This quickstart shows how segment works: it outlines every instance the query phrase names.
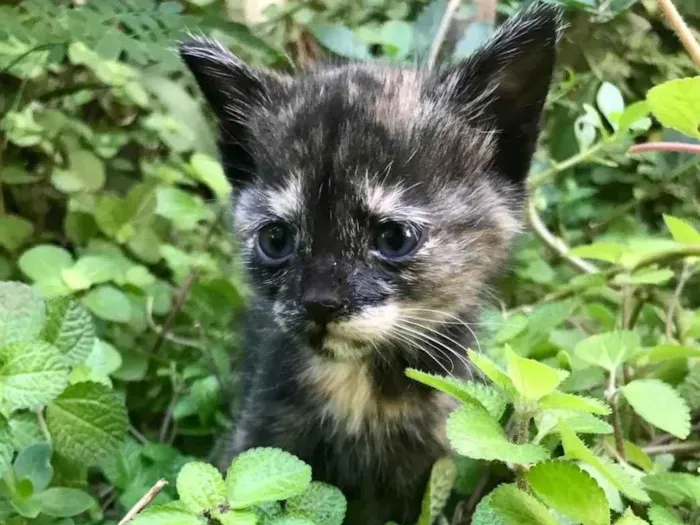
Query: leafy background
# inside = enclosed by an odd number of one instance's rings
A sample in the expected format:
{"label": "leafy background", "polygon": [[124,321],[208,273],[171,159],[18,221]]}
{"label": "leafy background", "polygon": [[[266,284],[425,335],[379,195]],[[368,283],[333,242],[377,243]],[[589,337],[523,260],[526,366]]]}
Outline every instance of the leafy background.
{"label": "leafy background", "polygon": [[[229,186],[217,161],[210,115],[172,47],[187,32],[214,36],[252,64],[293,70],[314,59],[385,60],[400,63],[451,62],[467,56],[523,3],[363,0],[274,3],[261,14],[254,1],[21,0],[0,5],[0,282],[0,366],[0,520],[4,523],[116,523],[162,478],[153,506],[181,499],[145,523],[202,523],[203,516],[225,523],[340,523],[345,500],[331,487],[313,482],[304,466],[269,449],[232,469],[225,481],[205,466],[219,437],[235,423],[239,350],[234,323],[248,295],[229,230]],[[530,184],[529,231],[519,239],[509,273],[503,280],[480,329],[481,371],[495,383],[490,390],[413,375],[458,397],[464,404],[448,423],[448,434],[459,458],[437,464],[426,494],[421,524],[437,518],[462,523],[635,523],[632,512],[655,524],[700,523],[698,412],[700,405],[700,247],[700,156],[671,152],[627,153],[632,144],[660,140],[697,144],[700,109],[697,68],[680,45],[654,0],[562,0],[569,23]],[[676,5],[693,28],[700,20],[698,0],[681,0]],[[253,465],[271,465],[266,485],[253,490],[249,476]],[[690,79],[651,96],[650,88],[682,76]],[[582,486],[580,495],[555,490]]]}

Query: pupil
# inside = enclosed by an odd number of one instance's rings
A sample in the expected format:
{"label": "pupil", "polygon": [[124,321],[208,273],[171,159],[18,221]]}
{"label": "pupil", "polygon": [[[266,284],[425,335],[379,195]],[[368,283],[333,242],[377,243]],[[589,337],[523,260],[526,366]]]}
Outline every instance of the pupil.
{"label": "pupil", "polygon": [[392,227],[385,234],[385,240],[389,248],[395,251],[400,251],[404,245],[406,241],[408,236],[406,231],[402,228],[397,225]]}

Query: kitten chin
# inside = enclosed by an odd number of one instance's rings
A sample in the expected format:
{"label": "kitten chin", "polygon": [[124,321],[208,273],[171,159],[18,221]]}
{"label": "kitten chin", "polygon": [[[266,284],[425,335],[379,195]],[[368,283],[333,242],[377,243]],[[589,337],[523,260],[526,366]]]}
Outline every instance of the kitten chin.
{"label": "kitten chin", "polygon": [[244,319],[245,358],[242,373],[242,407],[223,467],[238,452],[255,446],[277,446],[312,464],[315,478],[339,486],[352,504],[351,523],[415,522],[432,463],[448,451],[443,424],[455,403],[442,394],[406,378],[405,368],[469,378],[470,368],[463,351],[474,342],[473,327],[489,281],[502,271],[512,239],[520,229],[526,179],[539,131],[539,120],[551,80],[561,23],[557,9],[541,3],[508,20],[484,46],[463,62],[436,72],[371,64],[322,65],[294,77],[249,67],[216,42],[201,38],[182,43],[181,54],[219,120],[221,161],[234,188],[234,228],[255,294]]}

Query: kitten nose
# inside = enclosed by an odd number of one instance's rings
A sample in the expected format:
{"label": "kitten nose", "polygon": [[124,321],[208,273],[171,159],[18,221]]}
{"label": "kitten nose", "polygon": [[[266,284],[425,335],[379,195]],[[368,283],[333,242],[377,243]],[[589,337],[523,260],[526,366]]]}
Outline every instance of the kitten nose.
{"label": "kitten nose", "polygon": [[312,290],[306,292],[302,298],[302,304],[308,315],[313,320],[324,325],[336,318],[340,312],[343,306],[341,298],[336,294],[329,290]]}

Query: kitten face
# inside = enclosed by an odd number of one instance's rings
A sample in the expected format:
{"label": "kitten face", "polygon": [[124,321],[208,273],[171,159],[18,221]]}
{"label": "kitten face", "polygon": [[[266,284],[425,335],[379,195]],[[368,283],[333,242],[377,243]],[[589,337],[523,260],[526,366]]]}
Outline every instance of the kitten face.
{"label": "kitten face", "polygon": [[340,358],[358,358],[391,346],[409,350],[429,346],[433,331],[470,315],[477,305],[485,282],[504,261],[509,241],[519,228],[525,180],[537,136],[538,122],[551,77],[558,26],[558,13],[549,7],[538,7],[506,23],[490,44],[453,69],[438,74],[368,65],[353,65],[315,70],[293,78],[250,69],[212,41],[200,40],[183,44],[181,52],[221,121],[221,151],[224,165],[236,189],[235,225],[243,247],[243,256],[259,294],[267,299],[279,327],[313,349]]}

